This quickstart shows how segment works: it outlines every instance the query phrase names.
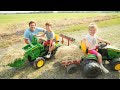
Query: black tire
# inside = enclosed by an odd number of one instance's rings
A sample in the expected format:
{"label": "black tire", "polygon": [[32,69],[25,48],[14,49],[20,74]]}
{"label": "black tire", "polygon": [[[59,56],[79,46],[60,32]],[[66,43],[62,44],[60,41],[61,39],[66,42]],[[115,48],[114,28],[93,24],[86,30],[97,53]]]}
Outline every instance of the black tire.
{"label": "black tire", "polygon": [[55,55],[58,48],[59,47],[55,48],[52,52],[52,55]]}
{"label": "black tire", "polygon": [[115,59],[111,61],[110,60],[110,65],[112,70],[116,71],[120,70],[120,59],[118,58],[116,59]]}
{"label": "black tire", "polygon": [[75,73],[77,70],[77,65],[76,64],[72,64],[68,66],[67,67],[67,73],[70,74]]}
{"label": "black tire", "polygon": [[96,61],[92,60],[86,60],[83,67],[83,73],[86,77],[90,78],[94,78],[98,77],[101,73],[102,71],[99,65]]}
{"label": "black tire", "polygon": [[59,47],[56,48],[52,51],[50,59],[54,59],[55,57],[56,52],[58,48]]}
{"label": "black tire", "polygon": [[45,59],[42,57],[38,57],[37,59],[36,57],[36,61],[35,59],[33,66],[34,64],[35,69],[37,69],[43,67],[45,63]]}

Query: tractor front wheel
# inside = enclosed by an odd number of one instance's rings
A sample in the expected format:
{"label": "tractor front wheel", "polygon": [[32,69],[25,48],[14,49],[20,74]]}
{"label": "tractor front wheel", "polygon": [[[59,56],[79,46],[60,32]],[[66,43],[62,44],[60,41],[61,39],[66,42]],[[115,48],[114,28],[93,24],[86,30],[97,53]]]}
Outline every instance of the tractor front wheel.
{"label": "tractor front wheel", "polygon": [[37,60],[34,61],[34,67],[37,69],[43,66],[44,66],[45,62],[45,59],[43,57],[39,57],[35,59]]}
{"label": "tractor front wheel", "polygon": [[115,59],[110,62],[111,68],[115,71],[116,71],[120,70],[120,59],[116,58],[118,59]]}

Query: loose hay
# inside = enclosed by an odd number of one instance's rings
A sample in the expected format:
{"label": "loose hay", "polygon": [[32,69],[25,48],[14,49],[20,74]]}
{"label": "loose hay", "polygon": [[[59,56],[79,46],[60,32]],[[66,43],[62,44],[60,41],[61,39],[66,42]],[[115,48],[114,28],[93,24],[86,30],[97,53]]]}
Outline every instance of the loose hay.
{"label": "loose hay", "polygon": [[3,57],[2,57],[0,61],[0,65],[7,65],[9,63],[14,62],[14,60],[18,58],[22,58],[24,55],[24,51],[20,48],[21,49],[10,47],[12,48],[7,49],[9,50],[7,51],[6,52]]}
{"label": "loose hay", "polygon": [[63,46],[59,47],[57,51],[56,50],[55,58],[60,61],[67,60],[65,61],[70,60],[80,60],[83,55],[83,54],[79,47],[75,45],[70,45],[72,46]]}

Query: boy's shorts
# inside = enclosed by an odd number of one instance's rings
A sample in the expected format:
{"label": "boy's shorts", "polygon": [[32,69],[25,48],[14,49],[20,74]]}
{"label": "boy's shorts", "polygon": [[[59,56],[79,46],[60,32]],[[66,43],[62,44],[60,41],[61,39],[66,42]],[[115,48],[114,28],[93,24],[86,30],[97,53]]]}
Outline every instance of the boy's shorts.
{"label": "boy's shorts", "polygon": [[[44,42],[44,46],[46,46],[50,44],[50,40],[48,40]],[[53,44],[53,39],[52,42]]]}
{"label": "boy's shorts", "polygon": [[88,53],[93,54],[95,54],[97,57],[98,53],[97,51],[93,49],[94,50],[88,50]]}

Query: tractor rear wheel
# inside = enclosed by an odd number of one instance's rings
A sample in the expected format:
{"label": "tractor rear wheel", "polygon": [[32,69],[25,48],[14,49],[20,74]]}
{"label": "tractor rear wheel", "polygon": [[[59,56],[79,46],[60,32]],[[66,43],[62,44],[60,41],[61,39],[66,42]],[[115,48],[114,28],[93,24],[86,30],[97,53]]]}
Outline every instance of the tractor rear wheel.
{"label": "tractor rear wheel", "polygon": [[34,67],[37,69],[43,66],[44,66],[45,62],[45,59],[43,57],[39,57],[35,59],[37,60],[34,61]]}
{"label": "tractor rear wheel", "polygon": [[67,66],[67,73],[70,74],[75,73],[77,70],[77,65],[75,64],[69,64],[71,65]]}
{"label": "tractor rear wheel", "polygon": [[116,71],[120,70],[120,59],[118,58],[116,59],[115,59],[111,61],[110,62],[110,63],[112,70]]}
{"label": "tractor rear wheel", "polygon": [[102,71],[101,70],[100,66],[99,65],[96,61],[92,60],[85,60],[84,63],[84,67],[82,64],[83,68],[82,66],[83,70],[83,72],[86,77],[91,78],[95,78],[100,75]]}

